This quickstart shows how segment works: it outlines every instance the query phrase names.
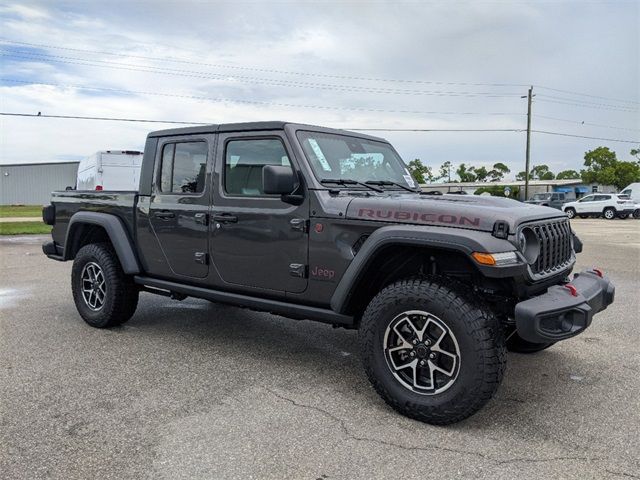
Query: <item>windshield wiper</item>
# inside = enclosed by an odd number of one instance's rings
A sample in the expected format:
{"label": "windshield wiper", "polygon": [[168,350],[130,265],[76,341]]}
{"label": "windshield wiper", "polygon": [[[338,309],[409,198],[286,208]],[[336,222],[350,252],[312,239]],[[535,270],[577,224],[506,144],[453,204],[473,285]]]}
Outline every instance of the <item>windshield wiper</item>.
{"label": "windshield wiper", "polygon": [[371,190],[375,191],[383,194],[384,190],[365,183],[350,179],[323,179],[319,182],[323,184],[330,183],[347,186],[350,185],[355,185],[362,186]]}
{"label": "windshield wiper", "polygon": [[371,181],[367,181],[364,183],[371,185],[377,185],[384,186],[386,185],[391,186],[395,186],[405,190],[413,193],[417,193],[421,191],[421,190],[411,188],[396,182],[391,181],[387,180],[369,180]]}

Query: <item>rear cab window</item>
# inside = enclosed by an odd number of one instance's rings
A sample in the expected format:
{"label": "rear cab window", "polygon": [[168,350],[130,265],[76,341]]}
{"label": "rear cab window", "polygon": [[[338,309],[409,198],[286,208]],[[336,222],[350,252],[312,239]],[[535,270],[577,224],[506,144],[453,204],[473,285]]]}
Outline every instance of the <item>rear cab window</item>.
{"label": "rear cab window", "polygon": [[159,192],[167,194],[199,194],[204,191],[207,159],[207,143],[203,141],[186,141],[182,142],[168,143],[163,146],[159,179]]}

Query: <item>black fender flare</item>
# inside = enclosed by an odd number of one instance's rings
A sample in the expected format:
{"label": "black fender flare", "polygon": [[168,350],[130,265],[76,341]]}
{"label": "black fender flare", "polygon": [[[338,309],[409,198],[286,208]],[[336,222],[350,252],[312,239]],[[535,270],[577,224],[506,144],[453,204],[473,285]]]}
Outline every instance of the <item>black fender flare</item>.
{"label": "black fender flare", "polygon": [[111,214],[96,212],[87,212],[84,211],[73,214],[70,219],[65,238],[65,246],[63,256],[64,260],[71,260],[71,239],[74,234],[75,226],[83,224],[97,225],[104,228],[114,248],[123,269],[124,273],[131,275],[140,273],[140,267],[131,241],[125,227],[120,219],[116,216]]}
{"label": "black fender flare", "polygon": [[[370,266],[372,260],[379,250],[390,245],[434,247],[439,249],[460,252],[469,257],[473,252],[497,252],[516,251],[515,246],[509,241],[493,237],[491,232],[445,227],[434,226],[390,225],[376,230],[368,237],[344,273],[333,294],[330,303],[332,310],[339,313],[344,312],[351,298],[354,288],[360,281]],[[523,273],[527,265],[523,263],[505,267],[483,266],[473,262],[484,275],[492,277],[502,277],[515,276]]]}

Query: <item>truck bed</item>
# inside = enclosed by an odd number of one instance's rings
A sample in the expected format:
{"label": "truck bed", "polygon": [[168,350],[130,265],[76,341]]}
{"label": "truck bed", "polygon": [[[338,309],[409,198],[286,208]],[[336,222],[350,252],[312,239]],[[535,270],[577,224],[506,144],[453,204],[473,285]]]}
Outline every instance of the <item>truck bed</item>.
{"label": "truck bed", "polygon": [[135,208],[137,201],[138,193],[134,191],[86,191],[71,190],[52,192],[51,204],[55,207],[55,224],[52,231],[53,240],[58,245],[64,245],[70,219],[72,215],[79,211],[110,213],[117,216],[121,220],[130,236],[134,236],[135,216]]}

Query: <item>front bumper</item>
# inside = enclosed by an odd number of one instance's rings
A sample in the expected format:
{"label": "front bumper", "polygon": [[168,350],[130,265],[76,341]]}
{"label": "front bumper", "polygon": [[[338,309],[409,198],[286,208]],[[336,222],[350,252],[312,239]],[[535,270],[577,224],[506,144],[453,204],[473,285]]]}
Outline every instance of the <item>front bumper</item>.
{"label": "front bumper", "polygon": [[593,315],[603,310],[614,301],[615,288],[608,278],[602,277],[593,270],[586,270],[575,275],[573,281],[566,285],[557,285],[550,287],[546,293],[519,303],[515,306],[515,321],[518,335],[525,340],[536,343],[557,342],[574,336],[585,330],[591,323]]}

